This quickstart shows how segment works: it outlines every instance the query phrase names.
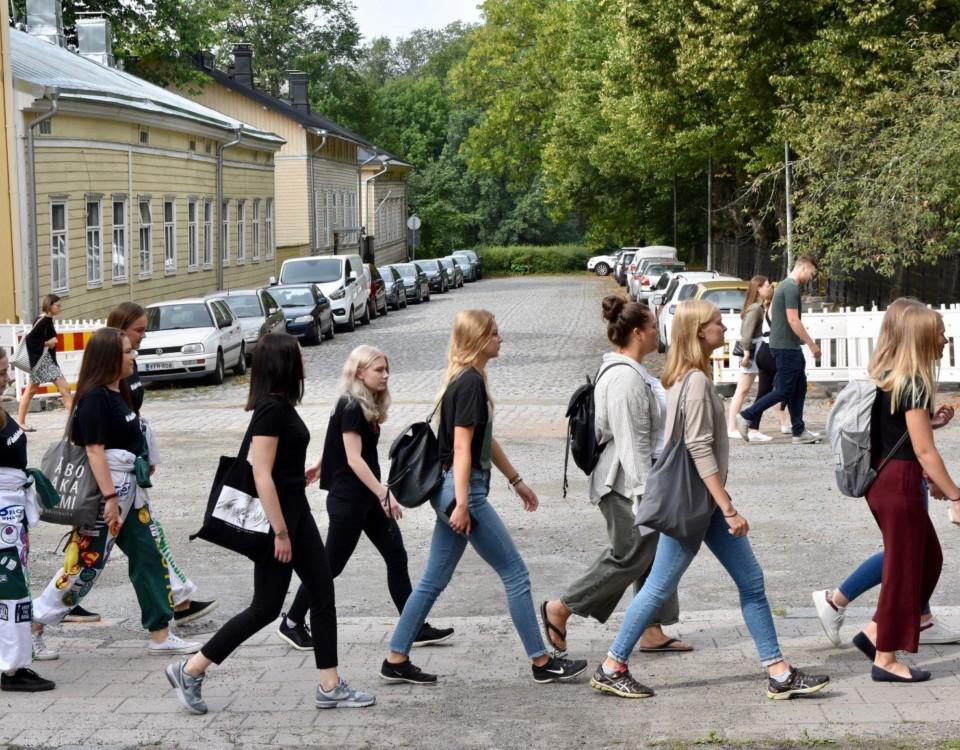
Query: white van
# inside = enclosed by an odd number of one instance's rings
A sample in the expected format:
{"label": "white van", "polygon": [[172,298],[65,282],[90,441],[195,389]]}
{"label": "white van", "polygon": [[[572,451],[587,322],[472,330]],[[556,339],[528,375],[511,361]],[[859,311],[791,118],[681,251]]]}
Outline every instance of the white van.
{"label": "white van", "polygon": [[279,285],[292,284],[315,283],[330,301],[334,323],[348,331],[353,331],[358,321],[365,325],[370,323],[368,304],[370,278],[359,255],[340,255],[336,256],[314,256],[284,260],[281,267]]}

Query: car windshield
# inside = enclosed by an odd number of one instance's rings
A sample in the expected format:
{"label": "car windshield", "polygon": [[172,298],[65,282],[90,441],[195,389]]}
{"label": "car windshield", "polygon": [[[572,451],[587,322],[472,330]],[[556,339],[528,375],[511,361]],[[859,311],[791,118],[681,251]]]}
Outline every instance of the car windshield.
{"label": "car windshield", "polygon": [[319,283],[326,283],[340,280],[342,273],[342,259],[332,258],[316,258],[314,259],[306,259],[285,263],[281,271],[280,283],[302,283],[306,282]]}
{"label": "car windshield", "polygon": [[306,288],[284,288],[276,287],[271,290],[272,295],[283,308],[296,307],[313,306],[315,302],[313,295],[310,289]]}
{"label": "car windshield", "polygon": [[388,267],[382,267],[377,269],[383,279],[387,283],[391,283],[394,279],[392,273]]}
{"label": "car windshield", "polygon": [[416,269],[413,264],[396,264],[394,267],[403,279],[411,279],[416,277]]}
{"label": "car windshield", "polygon": [[223,299],[233,311],[238,318],[245,318],[262,317],[263,315],[258,298],[256,294],[245,294],[241,295],[231,295]]}
{"label": "car windshield", "polygon": [[439,262],[434,259],[427,259],[429,260],[418,261],[419,265],[426,271],[437,271],[439,268]]}
{"label": "car windshield", "polygon": [[675,270],[684,268],[682,266],[671,264],[655,264],[647,267],[645,271],[646,275],[657,276],[668,270]]}
{"label": "car windshield", "polygon": [[474,251],[456,251],[452,254],[455,256],[463,256],[468,258],[472,261],[476,260],[478,256]]}
{"label": "car windshield", "polygon": [[624,264],[631,262],[635,254],[633,251],[628,253],[624,253],[619,261]]}
{"label": "car windshield", "polygon": [[449,270],[454,271],[454,264],[453,260],[448,258],[444,258],[439,261]]}
{"label": "car windshield", "polygon": [[186,303],[182,304],[173,304],[147,308],[147,332],[196,328],[204,328],[213,327],[213,322],[206,305],[202,303]]}
{"label": "car windshield", "polygon": [[726,310],[741,311],[746,294],[746,290],[738,289],[712,289],[704,292],[701,298],[714,304],[722,310]]}
{"label": "car windshield", "polygon": [[697,283],[691,283],[683,286],[679,291],[677,298],[678,301],[682,301],[692,297],[695,292],[697,288]]}

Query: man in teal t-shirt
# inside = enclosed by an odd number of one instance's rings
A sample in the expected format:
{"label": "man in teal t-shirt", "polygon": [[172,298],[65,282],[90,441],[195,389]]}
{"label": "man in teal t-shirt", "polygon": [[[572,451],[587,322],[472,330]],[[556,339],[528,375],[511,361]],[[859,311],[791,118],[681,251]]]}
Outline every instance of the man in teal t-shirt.
{"label": "man in teal t-shirt", "polygon": [[751,421],[758,420],[766,409],[778,403],[786,402],[791,416],[793,443],[798,444],[819,442],[820,434],[806,430],[803,418],[803,410],[807,386],[802,345],[807,344],[815,358],[820,356],[820,348],[806,330],[801,320],[801,285],[807,283],[815,276],[817,269],[816,261],[812,257],[804,255],[798,258],[790,275],[779,284],[774,294],[770,309],[771,323],[769,346],[778,368],[772,391],[738,414],[736,420],[739,431],[746,441]]}

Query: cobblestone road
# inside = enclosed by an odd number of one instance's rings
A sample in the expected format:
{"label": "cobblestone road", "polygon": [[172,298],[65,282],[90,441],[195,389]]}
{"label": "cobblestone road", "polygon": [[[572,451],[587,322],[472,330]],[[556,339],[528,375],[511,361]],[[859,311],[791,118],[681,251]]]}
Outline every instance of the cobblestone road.
{"label": "cobblestone road", "polygon": [[[937,674],[928,687],[885,687],[869,682],[868,665],[854,650],[828,648],[810,609],[809,590],[836,584],[845,572],[879,546],[879,534],[863,503],[840,497],[833,484],[826,446],[795,446],[780,438],[769,444],[733,447],[730,491],[753,527],[751,537],[764,569],[785,652],[795,662],[824,669],[834,676],[833,690],[824,699],[775,704],[765,699],[751,641],[740,619],[734,586],[708,553],[696,559],[681,587],[682,620],[676,631],[699,649],[692,655],[635,659],[637,677],[659,689],[654,700],[635,702],[602,698],[585,685],[535,686],[507,616],[500,580],[470,551],[431,616],[431,622],[457,626],[450,646],[416,651],[416,663],[442,675],[437,689],[383,686],[375,678],[394,621],[382,561],[364,540],[337,584],[342,670],[349,679],[378,694],[377,708],[318,714],[311,704],[315,677],[311,655],[290,651],[266,630],[210,675],[204,690],[212,712],[203,718],[181,714],[161,673],[163,661],[145,655],[137,607],[121,557],[114,560],[85,603],[107,616],[101,625],[51,628],[48,636],[63,656],[37,668],[58,681],[58,691],[30,697],[0,693],[0,741],[22,746],[305,747],[642,747],[655,742],[778,739],[850,745],[856,737],[920,748],[960,734],[954,711],[960,696],[960,645],[925,649],[914,659]],[[393,406],[380,454],[402,425],[426,415],[439,382],[452,318],[459,309],[484,306],[496,314],[505,339],[500,359],[489,370],[498,438],[541,498],[541,511],[523,514],[502,481],[494,481],[492,496],[530,567],[536,601],[555,596],[594,558],[606,538],[601,516],[586,502],[586,478],[574,469],[569,499],[561,499],[564,411],[568,396],[607,348],[599,313],[599,299],[615,287],[609,280],[585,276],[485,281],[376,321],[370,326],[306,350],[308,384],[302,412],[313,433],[312,451],[319,450],[340,367],[352,346],[368,342],[391,355]],[[249,563],[186,537],[197,528],[218,455],[236,450],[248,417],[242,410],[248,381],[231,377],[223,387],[151,387],[144,412],[155,425],[166,457],[151,496],[180,561],[206,596],[217,596],[221,609],[181,634],[202,639],[248,602],[252,586]],[[959,538],[937,505],[933,517],[944,546],[946,565],[934,603],[940,615],[960,626]],[[570,622],[571,650],[596,665],[614,635],[622,610],[605,625],[578,620]],[[63,528],[42,525],[32,536],[33,588],[38,591],[60,563],[54,549]],[[433,516],[421,509],[408,512],[402,523],[414,579],[425,562]],[[63,411],[37,414],[30,449],[34,465],[62,428]],[[957,465],[960,431],[954,425],[937,434],[949,464]],[[808,414],[814,430],[825,421],[826,403],[810,402]],[[320,493],[311,497],[321,530],[327,526]],[[872,597],[850,614],[853,624],[867,618]]]}

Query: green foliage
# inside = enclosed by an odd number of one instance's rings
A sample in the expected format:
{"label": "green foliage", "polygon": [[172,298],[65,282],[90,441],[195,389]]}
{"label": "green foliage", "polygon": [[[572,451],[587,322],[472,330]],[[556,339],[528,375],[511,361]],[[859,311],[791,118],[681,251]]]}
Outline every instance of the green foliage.
{"label": "green foliage", "polygon": [[587,261],[594,253],[584,246],[577,245],[530,246],[528,245],[513,245],[509,246],[482,246],[475,249],[482,256],[485,273],[520,275],[540,273],[558,273],[581,272],[585,270]]}

